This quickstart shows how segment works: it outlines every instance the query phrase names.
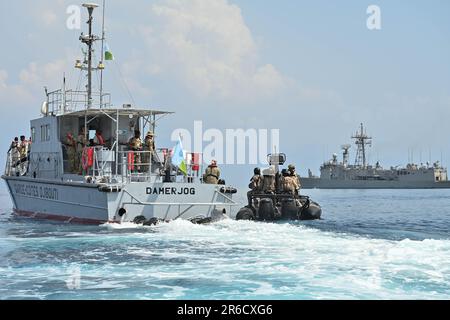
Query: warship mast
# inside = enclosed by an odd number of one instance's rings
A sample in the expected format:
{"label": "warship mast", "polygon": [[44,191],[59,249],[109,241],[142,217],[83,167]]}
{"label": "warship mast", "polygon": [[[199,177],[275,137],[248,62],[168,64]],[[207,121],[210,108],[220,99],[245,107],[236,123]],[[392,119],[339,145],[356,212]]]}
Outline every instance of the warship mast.
{"label": "warship mast", "polygon": [[366,147],[372,145],[372,137],[369,137],[364,130],[363,124],[361,122],[361,125],[360,132],[355,132],[357,133],[351,137],[356,140],[355,143],[357,146],[357,153],[355,162],[355,166],[365,168],[367,167],[366,154]]}

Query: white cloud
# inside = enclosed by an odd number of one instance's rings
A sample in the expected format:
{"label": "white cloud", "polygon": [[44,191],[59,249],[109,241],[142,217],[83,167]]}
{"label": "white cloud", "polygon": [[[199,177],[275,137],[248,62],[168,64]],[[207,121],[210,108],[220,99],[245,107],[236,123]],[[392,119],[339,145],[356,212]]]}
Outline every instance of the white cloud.
{"label": "white cloud", "polygon": [[16,82],[10,81],[8,73],[4,70],[0,70],[0,101],[16,106],[22,106],[28,108],[35,108],[38,103],[45,98],[43,89],[45,85],[51,90],[59,88],[62,81],[64,71],[71,65],[69,61],[74,59],[67,58],[54,61],[55,62],[43,63],[33,62],[29,63],[27,67],[21,70],[18,75],[18,81]]}
{"label": "white cloud", "polygon": [[12,84],[8,83],[8,73],[4,70],[0,69],[0,101],[6,105],[12,106],[16,106],[18,102],[26,102],[31,100],[31,95],[29,91],[23,85],[19,84]]}
{"label": "white cloud", "polygon": [[140,33],[146,43],[147,48],[155,65],[150,69],[170,74],[194,95],[201,98],[211,98],[223,100],[238,100],[249,101],[265,99],[277,95],[287,84],[287,79],[271,64],[259,63],[258,49],[251,33],[244,20],[239,7],[230,3],[226,0],[168,0],[161,4],[152,6],[151,11],[153,28],[140,27]]}

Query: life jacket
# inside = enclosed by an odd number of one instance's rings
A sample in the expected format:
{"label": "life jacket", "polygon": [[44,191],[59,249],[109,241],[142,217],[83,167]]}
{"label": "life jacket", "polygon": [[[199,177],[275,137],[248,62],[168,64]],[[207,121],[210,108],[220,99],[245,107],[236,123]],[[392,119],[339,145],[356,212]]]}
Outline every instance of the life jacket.
{"label": "life jacket", "polygon": [[128,170],[134,171],[135,156],[133,152],[129,152],[128,155]]}
{"label": "life jacket", "polygon": [[217,184],[220,178],[220,170],[218,167],[214,166],[209,166],[206,170],[204,177],[204,179],[206,183]]}
{"label": "life jacket", "polygon": [[199,171],[200,169],[200,154],[198,153],[192,153],[192,170],[195,171]]}
{"label": "life jacket", "polygon": [[104,137],[103,139],[102,135],[100,135],[96,134],[97,142],[98,140],[98,145],[104,146],[102,145],[106,144],[104,142]]}
{"label": "life jacket", "polygon": [[269,175],[265,176],[264,175],[263,184],[263,191],[267,192],[271,192],[275,191],[275,176]]}
{"label": "life jacket", "polygon": [[94,162],[94,148],[85,148],[83,149],[82,158],[82,166],[85,171],[86,171],[93,166]]}
{"label": "life jacket", "polygon": [[151,152],[155,150],[155,145],[154,138],[152,137],[146,137],[145,142],[145,146],[147,151],[151,151]]}
{"label": "life jacket", "polygon": [[130,148],[135,151],[138,151],[142,149],[142,142],[140,138],[137,138],[133,137],[130,141]]}
{"label": "life jacket", "polygon": [[300,187],[299,180],[297,176],[287,176],[283,178],[282,185],[283,191],[288,192],[294,193],[300,189]]}

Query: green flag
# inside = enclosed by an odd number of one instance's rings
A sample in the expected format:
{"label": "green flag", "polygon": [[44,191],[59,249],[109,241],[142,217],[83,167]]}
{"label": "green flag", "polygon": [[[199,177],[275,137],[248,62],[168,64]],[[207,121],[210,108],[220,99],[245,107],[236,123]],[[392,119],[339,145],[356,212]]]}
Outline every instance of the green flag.
{"label": "green flag", "polygon": [[105,61],[113,61],[114,59],[113,53],[112,52],[107,44],[105,42]]}

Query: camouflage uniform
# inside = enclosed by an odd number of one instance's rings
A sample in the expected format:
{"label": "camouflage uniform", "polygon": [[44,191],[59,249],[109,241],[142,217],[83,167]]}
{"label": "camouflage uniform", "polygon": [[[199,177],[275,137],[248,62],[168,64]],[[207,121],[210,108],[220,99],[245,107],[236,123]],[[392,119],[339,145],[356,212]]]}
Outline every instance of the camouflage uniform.
{"label": "camouflage uniform", "polygon": [[151,166],[152,162],[153,154],[155,150],[155,144],[154,137],[153,133],[149,132],[146,137],[144,141],[144,151],[147,152],[143,154],[143,163],[146,163],[145,168],[146,172]]}
{"label": "camouflage uniform", "polygon": [[142,141],[140,137],[134,137],[130,140],[129,145],[130,149],[134,151],[138,151],[138,152],[134,153],[134,166],[135,166],[134,170],[136,171],[140,171],[141,169],[140,164],[142,163],[141,159],[141,155],[142,154],[138,153],[140,151],[142,151],[143,145]]}
{"label": "camouflage uniform", "polygon": [[76,141],[71,134],[69,134],[66,139],[67,152],[69,167],[68,169],[70,173],[78,173],[77,150],[77,145]]}
{"label": "camouflage uniform", "polygon": [[28,141],[24,140],[23,140],[19,143],[18,148],[20,159],[20,170],[22,173],[25,172],[26,168],[28,164]]}
{"label": "camouflage uniform", "polygon": [[220,170],[217,166],[209,165],[204,174],[203,179],[206,184],[217,184],[219,183],[220,175],[221,174]]}
{"label": "camouflage uniform", "polygon": [[263,177],[259,174],[255,174],[252,178],[249,186],[251,190],[247,193],[248,203],[249,206],[252,206],[252,195],[255,194],[259,193],[262,191],[263,183]]}
{"label": "camouflage uniform", "polygon": [[10,146],[9,153],[10,151],[11,157],[11,162],[12,167],[16,167],[20,159],[19,142],[14,140],[13,140]]}
{"label": "camouflage uniform", "polygon": [[82,173],[84,169],[83,170],[82,163],[82,156],[84,148],[88,145],[88,140],[85,133],[84,134],[84,130],[82,130],[78,136],[77,139],[77,149],[76,147],[77,153],[77,158],[76,156],[78,171],[80,173]]}
{"label": "camouflage uniform", "polygon": [[288,176],[284,178],[283,188],[285,192],[289,192],[293,194],[299,194],[301,187],[300,179],[296,172],[296,169],[294,165],[289,165],[288,170],[289,174]]}
{"label": "camouflage uniform", "polygon": [[271,193],[275,192],[276,188],[275,187],[275,176],[271,175],[265,175],[263,181],[263,191],[267,193]]}
{"label": "camouflage uniform", "polygon": [[283,189],[283,191],[288,193],[295,194],[300,190],[300,186],[298,182],[298,178],[295,176],[288,176],[284,177],[282,185]]}

